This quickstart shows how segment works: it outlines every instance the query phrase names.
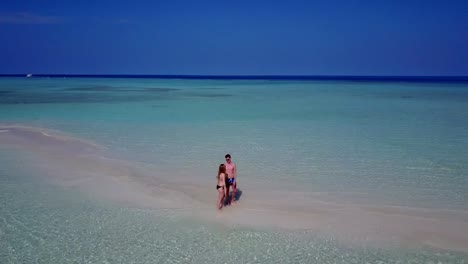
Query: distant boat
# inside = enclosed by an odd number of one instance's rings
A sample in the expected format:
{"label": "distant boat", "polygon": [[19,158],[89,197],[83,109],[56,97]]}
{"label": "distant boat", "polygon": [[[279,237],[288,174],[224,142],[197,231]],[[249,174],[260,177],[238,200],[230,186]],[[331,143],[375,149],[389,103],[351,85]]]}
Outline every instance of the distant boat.
{"label": "distant boat", "polygon": [[32,77],[32,74],[30,73],[25,76],[28,78]]}

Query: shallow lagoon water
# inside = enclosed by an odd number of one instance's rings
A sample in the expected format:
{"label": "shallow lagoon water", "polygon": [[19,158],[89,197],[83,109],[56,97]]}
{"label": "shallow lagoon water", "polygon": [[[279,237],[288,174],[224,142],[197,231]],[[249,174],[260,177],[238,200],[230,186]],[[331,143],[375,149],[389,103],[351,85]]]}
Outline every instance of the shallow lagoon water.
{"label": "shallow lagoon water", "polygon": [[[151,176],[172,183],[185,183],[184,192],[197,195],[210,217],[217,218],[207,199],[214,188],[214,174],[225,153],[230,151],[239,167],[239,186],[242,192],[237,210],[246,212],[242,217],[261,217],[245,210],[266,207],[275,210],[291,207],[298,198],[305,205],[319,201],[354,206],[371,206],[388,210],[388,206],[432,210],[427,213],[429,220],[436,211],[439,218],[463,224],[466,210],[468,125],[467,108],[468,89],[464,85],[279,81],[225,81],[132,79],[12,79],[0,79],[1,96],[0,119],[5,126],[13,124],[56,130],[74,137],[95,142],[105,148],[107,157],[123,160],[138,168],[149,168],[154,172],[139,178],[147,186]],[[67,186],[51,183],[48,170],[33,170],[36,158],[33,151],[2,148],[2,212],[3,258],[12,263],[31,260],[46,263],[61,263],[72,260],[80,262],[187,262],[318,263],[405,262],[426,263],[433,261],[460,263],[467,258],[459,247],[430,248],[420,241],[403,243],[391,241],[374,246],[369,245],[362,233],[345,235],[359,241],[354,243],[328,232],[326,227],[311,230],[288,228],[240,222],[219,223],[193,216],[193,210],[169,210],[124,204],[111,199],[101,199],[73,185]],[[278,193],[275,199],[263,200],[257,194],[259,185],[264,193]],[[234,214],[235,210],[230,208],[226,213]],[[52,161],[45,168],[56,166]],[[199,189],[190,193],[189,187]]]}

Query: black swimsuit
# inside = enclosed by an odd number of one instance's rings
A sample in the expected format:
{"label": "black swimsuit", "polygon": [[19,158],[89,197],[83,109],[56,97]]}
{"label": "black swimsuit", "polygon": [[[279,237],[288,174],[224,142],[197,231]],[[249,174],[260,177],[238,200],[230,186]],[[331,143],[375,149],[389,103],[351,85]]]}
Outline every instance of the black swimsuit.
{"label": "black swimsuit", "polygon": [[223,187],[225,186],[221,186],[217,185],[216,186],[217,191],[219,188]]}

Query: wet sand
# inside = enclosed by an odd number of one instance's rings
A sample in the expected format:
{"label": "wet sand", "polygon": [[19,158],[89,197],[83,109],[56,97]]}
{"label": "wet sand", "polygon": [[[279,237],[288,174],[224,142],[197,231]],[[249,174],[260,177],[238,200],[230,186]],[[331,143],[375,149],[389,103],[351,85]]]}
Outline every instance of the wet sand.
{"label": "wet sand", "polygon": [[273,184],[269,185],[252,179],[243,179],[240,188],[242,192],[241,198],[235,206],[224,207],[222,211],[215,210],[216,193],[213,181],[196,183],[181,181],[176,171],[163,171],[154,167],[116,158],[112,151],[94,142],[68,135],[59,131],[21,125],[2,124],[0,128],[0,147],[11,148],[33,154],[34,160],[24,166],[30,168],[32,175],[37,169],[49,176],[43,180],[69,188],[75,188],[90,196],[115,202],[126,206],[179,211],[188,216],[229,226],[243,226],[257,228],[297,230],[309,230],[313,232],[328,234],[347,242],[364,243],[375,246],[428,246],[441,249],[468,252],[468,212],[464,210],[450,210],[442,208],[417,208],[413,207],[365,205],[349,201],[340,201],[331,193],[321,193],[289,191]]}

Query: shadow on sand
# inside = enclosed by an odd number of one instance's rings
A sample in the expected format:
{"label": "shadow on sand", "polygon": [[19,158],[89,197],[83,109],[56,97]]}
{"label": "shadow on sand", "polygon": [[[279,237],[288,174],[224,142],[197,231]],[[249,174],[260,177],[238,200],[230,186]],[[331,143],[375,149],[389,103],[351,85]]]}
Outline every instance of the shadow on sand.
{"label": "shadow on sand", "polygon": [[[241,189],[237,188],[236,191],[235,197],[234,201],[236,202],[240,200],[240,196],[241,197],[243,192],[242,191]],[[232,196],[232,190],[229,194],[229,196],[225,197],[225,201],[224,205],[228,205],[231,203],[229,202]]]}
{"label": "shadow on sand", "polygon": [[240,199],[241,195],[242,197],[242,192],[239,188],[236,190],[235,201],[241,200]]}

